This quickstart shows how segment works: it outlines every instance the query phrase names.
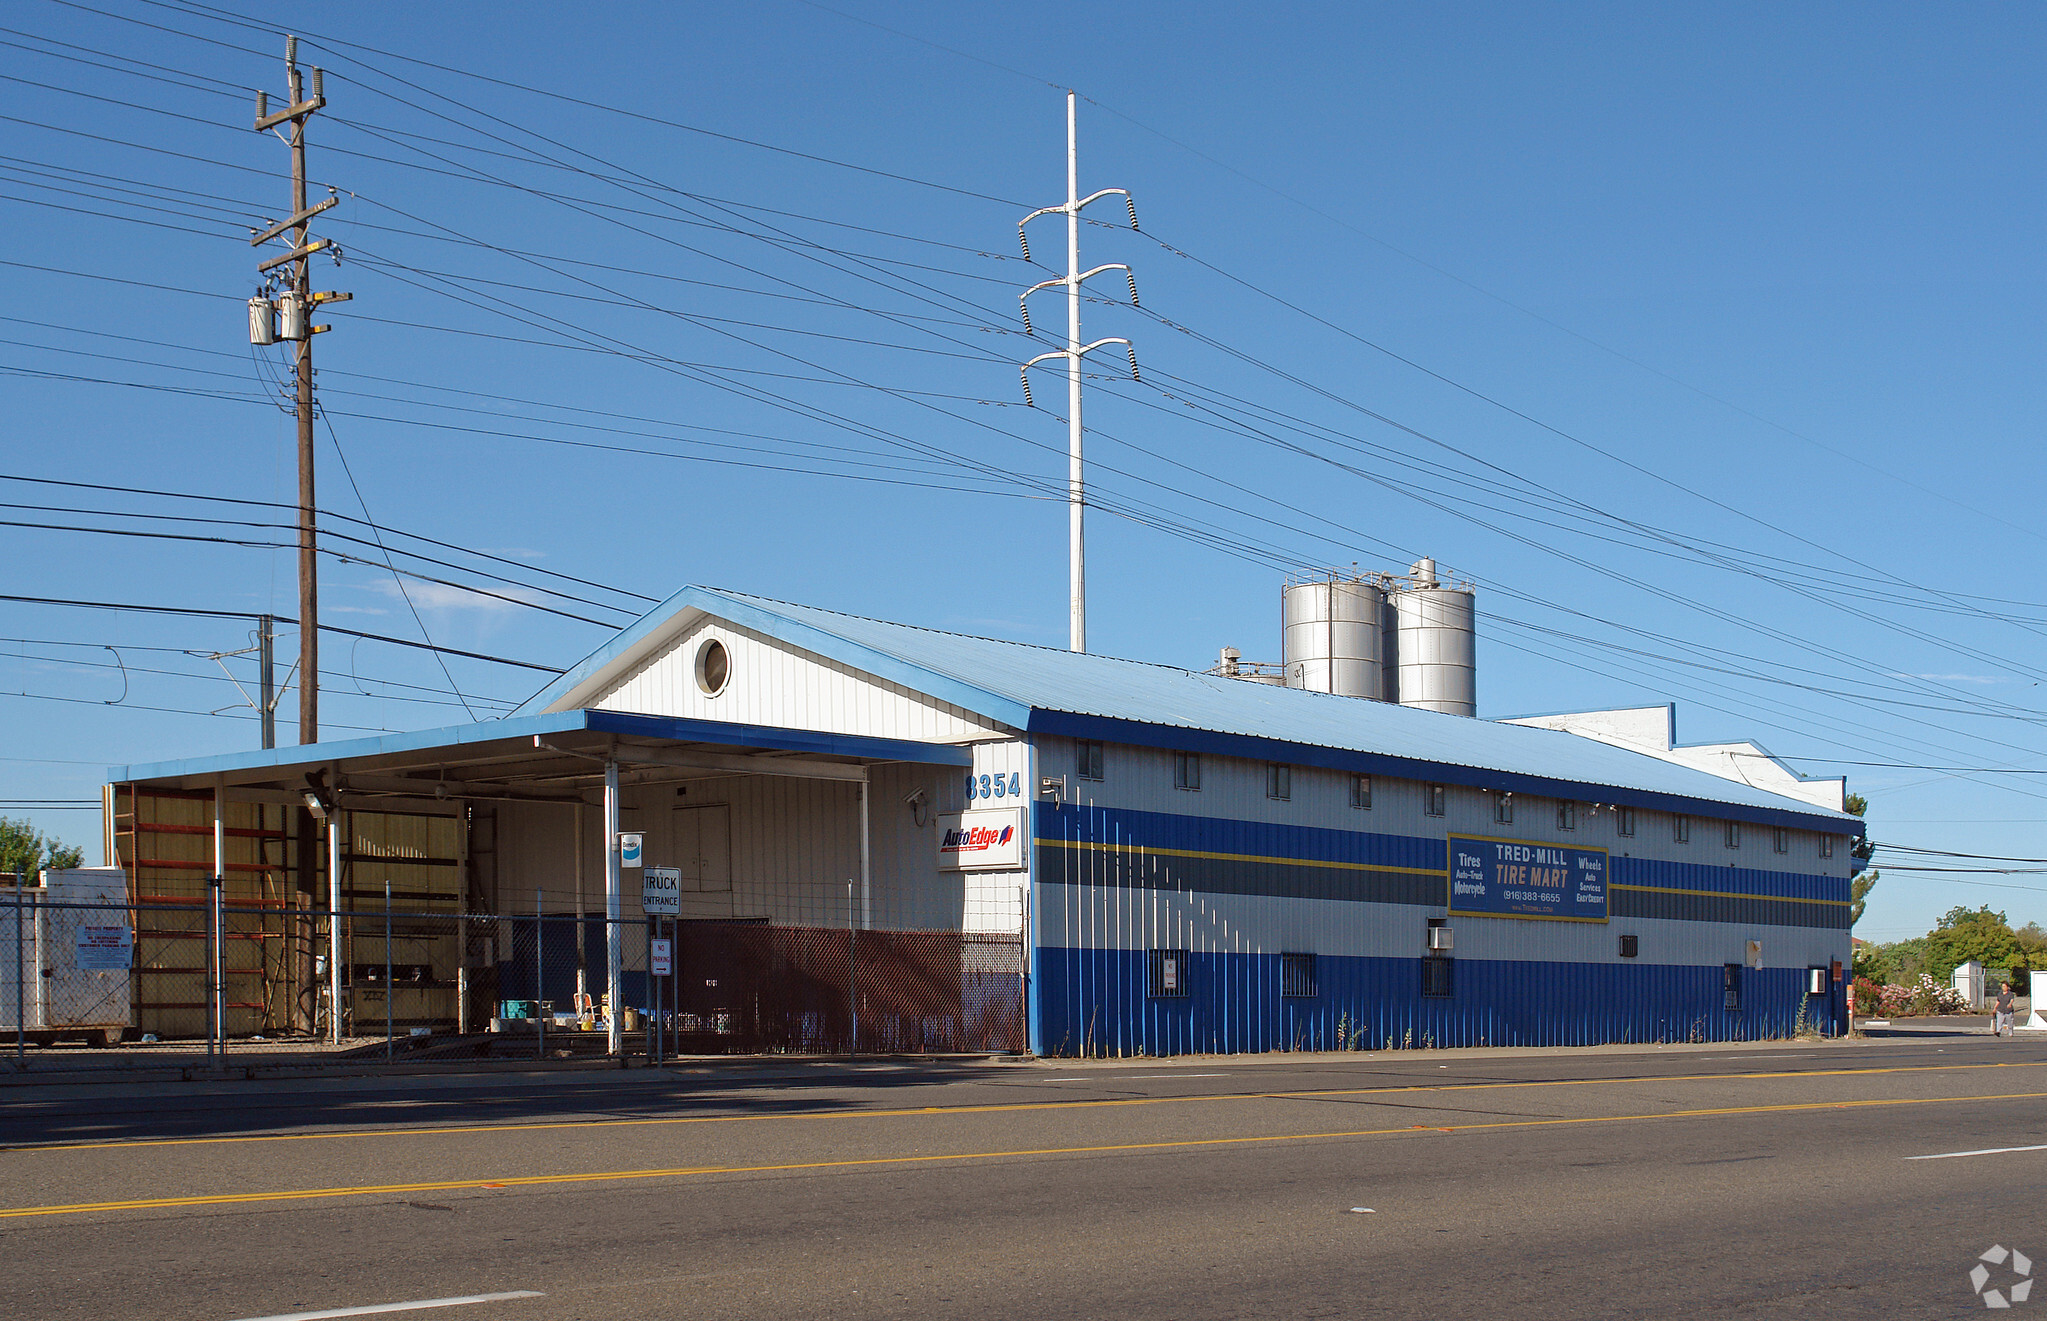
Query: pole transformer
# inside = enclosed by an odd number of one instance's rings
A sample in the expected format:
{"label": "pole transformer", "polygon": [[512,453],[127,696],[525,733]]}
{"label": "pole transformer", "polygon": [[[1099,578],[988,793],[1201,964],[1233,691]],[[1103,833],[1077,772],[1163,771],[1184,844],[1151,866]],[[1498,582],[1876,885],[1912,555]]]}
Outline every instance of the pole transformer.
{"label": "pole transformer", "polygon": [[1079,237],[1081,212],[1092,203],[1112,194],[1124,197],[1133,231],[1138,228],[1134,202],[1126,189],[1102,189],[1083,199],[1078,192],[1076,95],[1070,90],[1067,97],[1067,200],[1063,205],[1041,208],[1019,221],[1019,238],[1026,261],[1030,256],[1025,226],[1042,215],[1063,214],[1067,222],[1067,275],[1033,285],[1019,296],[1025,333],[1035,335],[1028,312],[1028,296],[1045,289],[1064,288],[1067,294],[1067,347],[1030,358],[1020,369],[1026,405],[1033,406],[1028,373],[1031,367],[1050,359],[1063,358],[1067,363],[1069,418],[1069,649],[1078,653],[1087,651],[1084,530],[1085,488],[1082,452],[1082,363],[1087,354],[1108,344],[1122,344],[1128,352],[1132,379],[1139,379],[1134,347],[1127,338],[1111,337],[1084,344],[1081,340],[1081,288],[1086,280],[1111,269],[1124,271],[1134,307],[1139,303],[1134,275],[1126,263],[1109,263],[1084,272],[1080,270]]}
{"label": "pole transformer", "polygon": [[295,344],[295,398],[299,487],[298,532],[299,567],[300,687],[299,743],[318,741],[318,614],[314,428],[315,410],[312,336],[331,327],[309,324],[313,310],[324,303],[347,301],[352,294],[312,291],[309,264],[314,254],[329,250],[338,262],[340,253],[329,240],[310,237],[310,220],[339,203],[335,195],[308,206],[306,168],[306,124],[312,115],[325,106],[323,69],[314,67],[309,97],[296,61],[297,37],[286,36],[286,57],[289,105],[272,113],[267,92],[257,92],[255,131],[276,133],[290,148],[292,176],[291,209],[287,217],[252,235],[252,247],[280,238],[289,244],[288,252],[259,261],[258,270],[265,282],[249,303],[251,343],[262,346],[284,341]]}

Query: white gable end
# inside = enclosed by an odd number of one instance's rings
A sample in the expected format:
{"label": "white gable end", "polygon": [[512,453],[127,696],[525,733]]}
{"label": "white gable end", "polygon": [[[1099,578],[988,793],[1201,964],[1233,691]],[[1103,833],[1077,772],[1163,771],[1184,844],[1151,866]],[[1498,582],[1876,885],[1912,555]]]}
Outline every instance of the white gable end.
{"label": "white gable end", "polygon": [[[669,639],[655,645],[626,671],[592,693],[570,693],[557,707],[575,706],[614,711],[940,743],[974,741],[1007,733],[974,713],[714,617],[701,615]],[[705,692],[696,677],[699,649],[713,638],[724,645],[730,664],[725,686],[714,695]]]}

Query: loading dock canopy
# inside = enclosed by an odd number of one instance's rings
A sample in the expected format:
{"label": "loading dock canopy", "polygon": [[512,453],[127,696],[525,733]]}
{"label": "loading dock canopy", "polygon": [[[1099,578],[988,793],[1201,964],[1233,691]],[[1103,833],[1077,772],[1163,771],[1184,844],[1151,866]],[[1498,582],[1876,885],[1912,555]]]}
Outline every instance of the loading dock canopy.
{"label": "loading dock canopy", "polygon": [[155,764],[110,768],[109,779],[161,788],[238,790],[237,797],[288,795],[295,804],[315,773],[344,795],[442,801],[574,801],[584,799],[604,779],[603,761],[617,762],[623,784],[642,778],[672,778],[676,770],[862,781],[870,764],[902,762],[970,766],[970,749],[958,746],[699,720],[581,709],[371,738],[354,739]]}

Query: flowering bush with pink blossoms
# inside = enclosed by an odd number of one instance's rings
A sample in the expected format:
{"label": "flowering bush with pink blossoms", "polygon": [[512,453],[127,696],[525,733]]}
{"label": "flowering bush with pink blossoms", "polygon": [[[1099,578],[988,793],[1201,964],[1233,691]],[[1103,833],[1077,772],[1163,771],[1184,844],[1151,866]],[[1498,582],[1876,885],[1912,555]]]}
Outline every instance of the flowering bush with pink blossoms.
{"label": "flowering bush with pink blossoms", "polygon": [[1961,993],[1923,973],[1914,984],[1880,984],[1860,977],[1855,984],[1856,1012],[1862,1015],[1897,1016],[1958,1013],[1966,1011],[1967,1005]]}

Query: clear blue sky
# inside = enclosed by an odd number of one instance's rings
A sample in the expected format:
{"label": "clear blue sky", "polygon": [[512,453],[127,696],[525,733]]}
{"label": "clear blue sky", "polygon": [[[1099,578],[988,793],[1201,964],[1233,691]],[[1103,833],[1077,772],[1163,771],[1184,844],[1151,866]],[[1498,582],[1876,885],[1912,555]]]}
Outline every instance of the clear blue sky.
{"label": "clear blue sky", "polygon": [[[1145,306],[1089,305],[1086,331],[1135,339],[1146,383],[1099,381],[1087,409],[1101,500],[1090,534],[1093,649],[1201,668],[1223,644],[1277,657],[1277,587],[1287,569],[1435,556],[1480,586],[1482,715],[1677,700],[1683,739],[1749,738],[1869,794],[1878,839],[1961,852],[2042,857],[2047,778],[1906,767],[2047,767],[2040,476],[2042,15],[2020,6],[1290,6],[986,6],[900,4],[249,6],[21,0],[0,30],[0,316],[6,520],[277,541],[280,531],[139,515],[278,521],[284,510],[24,484],[25,476],[267,501],[294,499],[291,421],[267,401],[282,359],[249,351],[241,302],[255,285],[247,228],[283,213],[285,147],[249,131],[252,86],[283,96],[279,23],[305,21],[303,60],[331,70],[310,169],[344,196],[320,227],[346,254],[316,284],[355,292],[321,340],[321,506],[465,548],[390,541],[461,566],[399,565],[589,617],[594,624],[412,578],[404,601],[373,545],[324,568],[327,622],[565,666],[651,598],[696,581],[944,628],[1059,645],[1065,636],[1062,421],[1021,404],[1014,363],[1049,346],[1018,333],[1016,290],[1052,273],[1016,252],[1016,219],[1063,196],[1063,86],[1081,91],[1082,188],[1130,187],[1146,232],[1089,227],[1083,259],[1134,265]],[[247,645],[245,623],[0,603],[0,695],[0,800],[92,797],[106,765],[254,746],[239,694],[202,655]],[[296,609],[290,551],[0,526],[0,593],[250,611]],[[329,640],[327,732],[442,724],[496,711],[539,686],[532,671]],[[1880,940],[1919,932],[1956,902],[2047,920],[2041,877],[1891,872],[1858,930]],[[47,811],[34,819],[98,852],[90,813]],[[1056,221],[1033,253],[1061,258]]]}

